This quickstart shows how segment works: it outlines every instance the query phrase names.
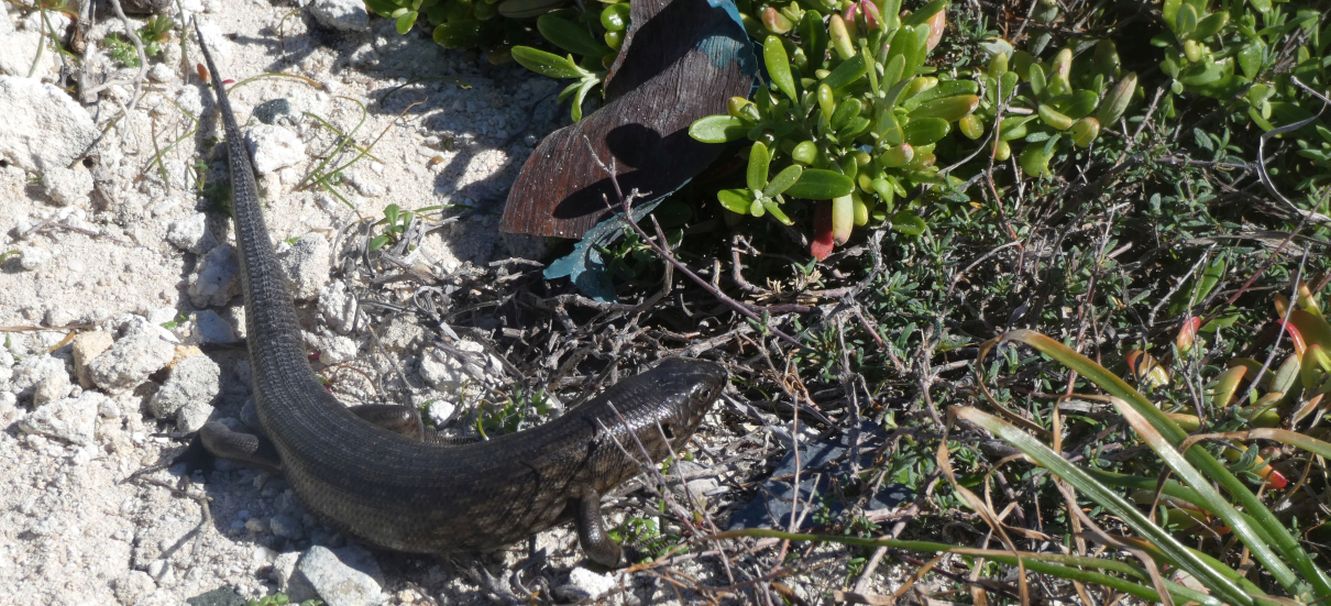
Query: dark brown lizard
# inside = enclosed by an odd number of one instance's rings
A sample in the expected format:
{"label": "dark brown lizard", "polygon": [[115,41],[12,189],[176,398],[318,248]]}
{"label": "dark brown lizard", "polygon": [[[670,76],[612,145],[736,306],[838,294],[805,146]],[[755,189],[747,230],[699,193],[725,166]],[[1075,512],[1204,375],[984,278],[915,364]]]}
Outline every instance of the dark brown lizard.
{"label": "dark brown lizard", "polygon": [[397,551],[423,553],[494,549],[573,517],[583,551],[595,562],[611,567],[621,563],[621,548],[607,536],[600,509],[600,496],[639,472],[645,460],[658,461],[685,443],[726,383],[726,373],[717,363],[677,358],[667,359],[650,370],[619,383],[545,425],[471,444],[451,445],[420,440],[419,419],[410,407],[393,407],[405,413],[407,430],[388,430],[384,406],[347,407],[328,393],[309,366],[294,308],[262,214],[254,173],[219,74],[196,23],[196,30],[223,122],[232,188],[232,209],[246,310],[248,348],[253,372],[253,395],[264,436],[233,431],[215,421],[200,432],[201,441],[212,453],[280,470],[306,506],[337,527],[372,544]]}

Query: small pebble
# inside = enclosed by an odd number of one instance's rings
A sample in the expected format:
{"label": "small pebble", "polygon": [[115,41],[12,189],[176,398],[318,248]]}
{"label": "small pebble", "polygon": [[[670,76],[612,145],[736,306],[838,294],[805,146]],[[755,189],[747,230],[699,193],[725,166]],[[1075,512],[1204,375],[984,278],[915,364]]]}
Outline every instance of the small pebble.
{"label": "small pebble", "polygon": [[26,245],[19,248],[19,267],[25,271],[34,271],[44,266],[50,261],[52,257],[51,253],[46,249],[30,245]]}
{"label": "small pebble", "polygon": [[202,428],[209,420],[214,410],[210,398],[193,400],[188,402],[176,412],[176,429],[181,434],[191,434]]}
{"label": "small pebble", "polygon": [[70,377],[62,368],[60,372],[53,372],[43,377],[32,389],[32,403],[34,407],[39,407],[69,395],[71,384]]}
{"label": "small pebble", "polygon": [[147,408],[150,413],[159,419],[166,420],[190,404],[201,404],[207,409],[211,409],[211,402],[219,393],[221,371],[217,364],[210,358],[200,353],[177,361],[171,368],[170,374],[163,385],[148,403]]}
{"label": "small pebble", "polygon": [[330,329],[341,334],[347,334],[354,330],[355,323],[358,306],[358,302],[345,283],[340,281],[333,281],[324,286],[321,290],[318,297],[318,306],[321,318]]}
{"label": "small pebble", "polygon": [[49,355],[36,355],[24,359],[13,368],[9,381],[12,389],[19,399],[25,399],[40,405],[48,402],[55,397],[61,397],[65,394],[56,395],[62,382],[67,386],[69,381],[64,359]]}
{"label": "small pebble", "polygon": [[94,386],[88,366],[89,362],[110,348],[114,340],[111,334],[104,331],[89,331],[78,335],[72,343],[72,353],[75,375],[80,385],[85,388]]}
{"label": "small pebble", "polygon": [[46,194],[57,206],[70,206],[87,201],[93,189],[94,185],[92,174],[84,166],[76,165],[72,169],[61,166],[49,167],[42,172],[42,185]]}
{"label": "small pebble", "polygon": [[255,170],[260,175],[272,174],[283,168],[293,166],[306,160],[306,150],[303,142],[296,133],[284,127],[264,124],[259,124],[248,130],[247,134]]}
{"label": "small pebble", "polygon": [[504,381],[504,372],[502,362],[495,356],[487,352],[484,345],[474,341],[460,340],[446,348],[441,347],[433,348],[423,354],[420,364],[419,371],[422,378],[435,389],[448,393],[456,392],[470,385],[476,384],[496,386]]}
{"label": "small pebble", "polygon": [[274,535],[284,538],[295,540],[304,537],[304,528],[294,516],[287,514],[276,514],[269,519],[269,525]]}
{"label": "small pebble", "polygon": [[121,577],[112,582],[112,591],[117,601],[122,604],[135,604],[142,603],[144,598],[156,589],[156,585],[151,575],[142,571],[131,570]]}
{"label": "small pebble", "polygon": [[149,324],[144,321],[129,329],[126,334],[114,342],[111,347],[88,362],[88,376],[94,384],[109,393],[118,393],[128,391],[148,380],[148,376],[172,362],[175,352],[174,336],[159,326]]}
{"label": "small pebble", "polygon": [[175,75],[171,69],[164,63],[154,63],[149,69],[147,73],[148,79],[154,82],[161,83],[168,82],[174,79]]}
{"label": "small pebble", "polygon": [[195,213],[185,218],[175,221],[169,224],[166,236],[167,241],[179,250],[196,254],[202,254],[217,246],[219,240],[207,229],[208,217],[203,213]]}

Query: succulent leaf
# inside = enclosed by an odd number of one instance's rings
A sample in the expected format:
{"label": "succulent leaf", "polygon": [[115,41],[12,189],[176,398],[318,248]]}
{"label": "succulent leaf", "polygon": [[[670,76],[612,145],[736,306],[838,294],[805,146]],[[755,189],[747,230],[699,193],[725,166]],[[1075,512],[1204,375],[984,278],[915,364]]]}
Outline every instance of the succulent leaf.
{"label": "succulent leaf", "polygon": [[771,158],[770,152],[765,144],[760,141],[756,141],[751,145],[746,174],[746,186],[755,192],[764,190],[768,183],[768,174]]}
{"label": "succulent leaf", "polygon": [[807,169],[802,172],[798,181],[785,191],[785,195],[797,198],[815,200],[829,200],[838,196],[848,195],[855,187],[851,178],[835,171],[824,169]]}
{"label": "succulent leaf", "polygon": [[763,47],[764,62],[769,76],[774,86],[793,101],[798,99],[795,82],[791,70],[790,61],[783,42],[777,35],[769,35],[764,42]]}
{"label": "succulent leaf", "polygon": [[777,173],[763,190],[763,196],[773,197],[781,195],[790,189],[794,184],[798,182],[804,171],[802,166],[796,164],[788,166]]}
{"label": "succulent leaf", "polygon": [[729,211],[738,214],[747,214],[753,199],[748,189],[723,189],[718,191],[716,195],[719,202]]}
{"label": "succulent leaf", "polygon": [[689,128],[689,134],[693,139],[705,143],[724,143],[738,140],[745,137],[748,129],[743,121],[736,117],[728,115],[709,115],[694,121]]}

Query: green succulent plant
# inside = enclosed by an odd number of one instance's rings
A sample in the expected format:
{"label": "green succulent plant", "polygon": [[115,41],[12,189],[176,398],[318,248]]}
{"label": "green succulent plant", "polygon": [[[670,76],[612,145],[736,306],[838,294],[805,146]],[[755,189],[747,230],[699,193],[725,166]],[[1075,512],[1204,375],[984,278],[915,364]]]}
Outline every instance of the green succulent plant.
{"label": "green succulent plant", "polygon": [[[629,3],[625,0],[601,0],[599,9],[580,5],[569,7],[568,0],[367,0],[367,5],[373,13],[394,20],[397,31],[405,35],[423,18],[430,27],[433,40],[445,48],[479,48],[491,51],[491,61],[504,61],[510,56],[520,64],[538,74],[557,79],[575,79],[559,96],[560,102],[572,98],[572,117],[576,121],[582,117],[583,105],[589,93],[599,85],[622,43],[629,24]],[[531,46],[542,39],[569,54],[561,55]]]}
{"label": "green succulent plant", "polygon": [[993,54],[986,70],[979,78],[984,82],[986,94],[981,109],[967,119],[962,131],[968,138],[979,139],[984,124],[998,123],[998,132],[991,145],[995,161],[1007,161],[1016,145],[1022,146],[1017,162],[1026,176],[1042,177],[1051,175],[1049,163],[1067,145],[1086,149],[1099,137],[1101,130],[1112,126],[1123,116],[1139,89],[1135,72],[1120,73],[1120,62],[1114,42],[1101,39],[1078,54],[1070,48],[1061,48],[1050,60],[1042,62],[1026,51],[1016,50],[1006,41],[996,40],[987,46]]}
{"label": "green succulent plant", "polygon": [[[884,222],[906,236],[926,231],[925,201],[939,193],[955,197],[980,141],[988,147],[980,159],[1006,162],[1014,157],[1022,178],[1053,178],[1059,159],[1093,146],[1122,120],[1135,119],[1131,106],[1144,95],[1137,74],[1122,65],[1114,40],[1055,35],[1063,8],[1056,2],[1038,2],[1030,15],[1040,27],[1019,47],[996,37],[983,44],[989,63],[979,69],[934,67],[928,60],[944,28],[949,1],[935,0],[903,13],[901,0],[736,0],[740,20],[760,48],[767,82],[748,99],[731,99],[727,113],[699,118],[689,132],[696,140],[715,143],[749,140],[749,168],[745,186],[717,191],[717,201],[736,216],[771,217],[785,224],[812,223],[811,254],[821,259],[850,237],[855,227]],[[1319,118],[1328,84],[1325,67],[1331,31],[1317,10],[1278,0],[1165,0],[1158,8],[1159,30],[1151,44],[1167,50],[1155,58],[1172,92],[1160,102],[1160,113],[1173,118],[1175,99],[1198,96],[1222,105],[1221,121],[1279,135],[1284,142],[1270,159],[1270,176],[1328,204],[1323,193],[1331,180],[1331,126]],[[423,17],[441,45],[490,48],[494,59],[510,57],[543,76],[571,80],[559,97],[570,102],[573,120],[580,119],[629,31],[629,3],[621,0],[575,3],[564,0],[367,0],[372,11],[396,20],[398,31],[407,32]],[[954,174],[940,174],[939,165],[954,166]]]}
{"label": "green succulent plant", "polygon": [[853,189],[852,181],[842,174],[829,170],[812,168],[807,170],[799,164],[791,164],[774,175],[770,175],[771,153],[763,142],[753,142],[749,155],[745,188],[719,190],[717,194],[718,199],[726,209],[738,214],[748,214],[755,217],[761,217],[768,213],[786,225],[792,225],[793,221],[782,210],[786,195],[807,199],[835,199],[849,195]]}
{"label": "green succulent plant", "polygon": [[560,102],[571,98],[570,115],[575,122],[582,118],[585,99],[603,80],[609,65],[613,62],[628,27],[629,7],[627,2],[608,3],[601,11],[559,10],[543,14],[536,19],[536,27],[545,40],[567,53],[563,56],[530,46],[515,46],[511,52],[513,59],[533,72],[556,79],[574,79],[558,96]]}
{"label": "green succulent plant", "polygon": [[[762,43],[762,56],[769,82],[749,102],[731,101],[728,115],[708,116],[697,121],[689,134],[703,142],[720,143],[746,138],[753,141],[747,190],[722,190],[717,199],[729,211],[759,216],[769,213],[780,221],[790,222],[787,199],[815,200],[812,254],[820,258],[848,239],[854,227],[890,218],[906,232],[918,225],[907,204],[897,204],[912,186],[941,182],[935,163],[934,147],[979,106],[979,84],[975,80],[939,72],[925,62],[936,38],[935,19],[947,6],[946,0],[937,0],[902,18],[899,0],[842,2],[810,1],[764,7],[749,26],[767,31]],[[755,178],[770,161],[776,174],[770,181]],[[755,151],[761,160],[762,170],[754,168]],[[839,10],[825,17],[822,10]],[[789,181],[794,189],[781,190]]]}
{"label": "green succulent plant", "polygon": [[448,48],[497,48],[510,45],[515,41],[530,37],[529,29],[523,21],[497,18],[501,16],[523,16],[526,11],[540,10],[536,15],[563,5],[562,0],[367,0],[366,5],[372,13],[394,20],[396,29],[401,35],[410,32],[422,18],[431,28],[431,36],[435,42]]}
{"label": "green succulent plant", "polygon": [[[1152,45],[1167,49],[1161,61],[1161,71],[1171,78],[1171,91],[1178,97],[1193,95],[1212,98],[1228,109],[1239,110],[1225,115],[1246,115],[1253,126],[1265,132],[1275,131],[1291,142],[1292,153],[1278,159],[1275,173],[1286,175],[1298,191],[1309,192],[1331,186],[1331,123],[1320,119],[1329,84],[1326,67],[1331,58],[1331,23],[1327,23],[1320,9],[1277,0],[1164,0],[1160,16],[1167,30],[1152,38]],[[1175,112],[1171,97],[1164,108],[1171,116]]]}

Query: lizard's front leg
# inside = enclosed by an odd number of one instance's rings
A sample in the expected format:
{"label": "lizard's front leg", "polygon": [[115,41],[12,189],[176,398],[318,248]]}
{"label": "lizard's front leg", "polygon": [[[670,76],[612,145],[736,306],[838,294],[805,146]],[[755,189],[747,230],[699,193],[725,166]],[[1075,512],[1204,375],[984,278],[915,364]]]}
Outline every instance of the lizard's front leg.
{"label": "lizard's front leg", "polygon": [[600,507],[600,495],[592,490],[587,490],[573,503],[575,522],[580,545],[591,561],[613,569],[621,564],[622,552],[620,545],[613,541],[606,532],[604,520]]}

